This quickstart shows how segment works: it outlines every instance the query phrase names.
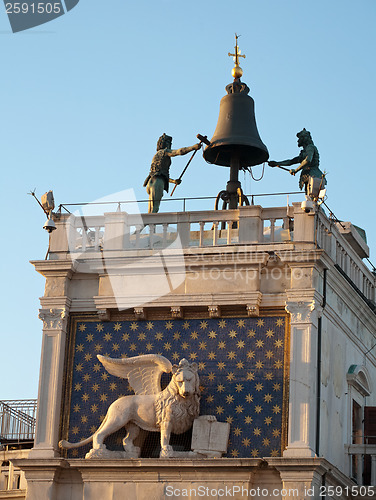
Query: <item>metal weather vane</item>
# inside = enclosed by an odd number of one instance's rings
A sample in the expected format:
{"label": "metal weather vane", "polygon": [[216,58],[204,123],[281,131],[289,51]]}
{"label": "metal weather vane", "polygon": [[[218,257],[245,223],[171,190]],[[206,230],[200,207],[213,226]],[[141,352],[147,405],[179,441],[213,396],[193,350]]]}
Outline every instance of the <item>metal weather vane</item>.
{"label": "metal weather vane", "polygon": [[243,72],[239,65],[239,57],[247,58],[244,54],[241,54],[241,50],[239,48],[238,43],[238,39],[240,36],[235,33],[236,44],[235,47],[235,53],[233,54],[229,52],[227,56],[233,57],[235,64],[235,66],[232,71],[232,74],[234,78],[239,78],[242,76]]}

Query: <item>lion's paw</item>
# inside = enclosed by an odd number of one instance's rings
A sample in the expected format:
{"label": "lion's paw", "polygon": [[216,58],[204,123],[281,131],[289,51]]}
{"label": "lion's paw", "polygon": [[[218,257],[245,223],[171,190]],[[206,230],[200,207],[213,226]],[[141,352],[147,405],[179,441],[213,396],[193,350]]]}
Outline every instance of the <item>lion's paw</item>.
{"label": "lion's paw", "polygon": [[168,458],[173,456],[174,452],[172,446],[168,445],[161,449],[159,457],[162,458]]}

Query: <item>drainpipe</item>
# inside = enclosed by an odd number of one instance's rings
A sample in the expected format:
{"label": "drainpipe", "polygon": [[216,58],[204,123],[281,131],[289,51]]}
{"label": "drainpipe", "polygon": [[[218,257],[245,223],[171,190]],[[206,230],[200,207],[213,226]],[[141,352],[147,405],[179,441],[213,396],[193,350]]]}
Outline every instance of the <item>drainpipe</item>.
{"label": "drainpipe", "polygon": [[[322,330],[322,316],[318,318],[318,332],[317,355],[317,393],[316,416],[316,455],[320,457],[320,430],[321,408],[321,358]],[[326,303],[327,274],[327,269],[324,269],[323,274],[323,294],[322,309],[324,310]]]}

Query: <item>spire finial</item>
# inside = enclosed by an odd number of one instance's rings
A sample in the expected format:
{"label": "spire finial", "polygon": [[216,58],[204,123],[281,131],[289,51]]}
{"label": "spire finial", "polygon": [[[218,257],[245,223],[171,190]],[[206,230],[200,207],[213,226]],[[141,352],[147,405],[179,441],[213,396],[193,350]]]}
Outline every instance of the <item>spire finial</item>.
{"label": "spire finial", "polygon": [[241,52],[238,46],[238,39],[240,35],[235,34],[235,38],[236,42],[235,49],[235,53],[233,54],[229,52],[228,55],[233,57],[235,64],[235,66],[232,71],[232,75],[234,79],[238,79],[243,75],[243,71],[241,67],[239,65],[239,57],[241,57],[245,58],[246,56],[241,54]]}

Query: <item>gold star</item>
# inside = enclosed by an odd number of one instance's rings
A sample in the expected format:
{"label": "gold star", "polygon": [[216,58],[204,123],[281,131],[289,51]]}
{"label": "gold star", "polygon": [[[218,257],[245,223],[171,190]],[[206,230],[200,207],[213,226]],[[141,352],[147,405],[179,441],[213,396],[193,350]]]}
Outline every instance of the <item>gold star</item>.
{"label": "gold star", "polygon": [[263,384],[261,383],[257,383],[255,386],[256,391],[260,392],[261,391],[263,390]]}
{"label": "gold star", "polygon": [[244,420],[246,424],[251,424],[253,420],[251,416],[246,416]]}
{"label": "gold star", "polygon": [[257,427],[253,430],[254,435],[259,436],[261,435],[261,429]]}
{"label": "gold star", "polygon": [[283,326],[284,321],[283,318],[278,318],[276,322],[276,325],[279,327]]}
{"label": "gold star", "polygon": [[245,344],[246,343],[242,340],[241,340],[237,342],[237,347],[240,349],[244,348]]}
{"label": "gold star", "polygon": [[270,329],[266,331],[266,335],[269,339],[270,338],[274,336],[274,331]]}
{"label": "gold star", "polygon": [[205,350],[207,345],[206,342],[203,341],[199,343],[199,349],[201,350]]}
{"label": "gold star", "polygon": [[249,381],[253,381],[255,378],[255,374],[252,372],[247,372],[247,380]]}
{"label": "gold star", "polygon": [[273,383],[273,390],[275,391],[279,391],[281,389],[281,385],[279,383],[275,383],[274,385]]}
{"label": "gold star", "polygon": [[91,377],[90,374],[85,374],[83,378],[84,381],[87,382],[89,381]]}
{"label": "gold star", "polygon": [[118,351],[120,347],[119,344],[115,343],[114,343],[112,347],[112,348],[114,351]]}
{"label": "gold star", "polygon": [[106,373],[103,373],[101,376],[102,380],[106,381],[109,377],[110,376]]}
{"label": "gold star", "polygon": [[129,348],[132,352],[136,350],[137,348],[136,344],[134,343],[132,343],[129,347]]}
{"label": "gold star", "polygon": [[99,390],[99,386],[96,382],[92,387],[92,391],[97,392]]}
{"label": "gold star", "polygon": [[274,353],[270,350],[269,350],[265,353],[265,357],[268,359],[271,359],[274,355]]}
{"label": "gold star", "polygon": [[236,366],[237,366],[238,369],[242,369],[244,368],[244,364],[241,360],[240,362],[238,362]]}
{"label": "gold star", "polygon": [[84,324],[80,324],[79,326],[79,330],[80,332],[84,332],[86,329],[86,325]]}
{"label": "gold star", "polygon": [[220,328],[225,328],[226,326],[226,321],[224,320],[219,320],[218,325]]}
{"label": "gold star", "polygon": [[147,351],[151,351],[153,348],[153,344],[151,344],[150,342],[146,344],[146,349]]}
{"label": "gold star", "polygon": [[253,359],[255,356],[255,352],[252,350],[251,350],[247,352],[247,358],[249,359]]}
{"label": "gold star", "polygon": [[254,448],[255,449],[252,449],[251,453],[254,458],[258,457],[258,449]]}
{"label": "gold star", "polygon": [[116,390],[117,386],[117,384],[113,382],[111,382],[109,387],[111,391],[112,391]]}
{"label": "gold star", "polygon": [[173,322],[169,321],[168,320],[165,324],[165,329],[169,330],[173,329]]}
{"label": "gold star", "polygon": [[137,330],[139,326],[137,322],[132,322],[130,326],[130,329],[133,331]]}
{"label": "gold star", "polygon": [[247,447],[251,445],[250,444],[251,442],[249,438],[244,438],[242,441],[243,446]]}
{"label": "gold star", "polygon": [[234,429],[234,435],[236,436],[240,436],[242,432],[241,428],[238,427]]}
{"label": "gold star", "polygon": [[77,367],[75,367],[77,372],[81,372],[83,370],[83,366],[82,363],[80,363],[75,366]]}
{"label": "gold star", "polygon": [[93,367],[93,371],[95,372],[99,372],[101,369],[101,365],[98,363],[96,363]]}
{"label": "gold star", "polygon": [[220,341],[218,344],[218,349],[225,349],[226,345],[227,344],[223,341]]}
{"label": "gold star", "polygon": [[93,425],[93,426],[90,427],[90,431],[92,434],[96,432],[97,428],[97,427]]}
{"label": "gold star", "polygon": [[189,349],[189,345],[188,342],[183,342],[181,347],[182,347],[183,350],[185,350]]}
{"label": "gold star", "polygon": [[222,406],[217,406],[216,408],[216,412],[219,416],[220,415],[224,412],[224,410]]}
{"label": "gold star", "polygon": [[196,339],[198,338],[198,334],[197,331],[193,331],[190,336],[191,336],[192,339]]}
{"label": "gold star", "polygon": [[205,370],[206,364],[205,362],[199,362],[198,365],[198,369],[201,371]]}
{"label": "gold star", "polygon": [[96,344],[95,347],[95,351],[98,352],[102,351],[102,346],[100,344]]}
{"label": "gold star", "polygon": [[216,358],[216,354],[212,351],[208,354],[208,359],[210,360],[214,360]]}
{"label": "gold star", "polygon": [[280,436],[280,429],[273,429],[273,431],[272,432],[274,437],[276,438]]}
{"label": "gold star", "polygon": [[155,335],[156,340],[162,340],[163,338],[163,333],[161,332],[157,332]]}
{"label": "gold star", "polygon": [[153,322],[150,321],[146,323],[146,329],[150,331],[151,330],[152,330],[154,326]]}
{"label": "gold star", "polygon": [[104,340],[107,341],[111,341],[112,337],[111,333],[107,332],[104,336]]}
{"label": "gold star", "polygon": [[255,408],[255,413],[256,413],[258,414],[262,412],[262,407],[260,405],[256,405]]}
{"label": "gold star", "polygon": [[264,341],[260,339],[256,341],[256,347],[261,348],[264,346]]}
{"label": "gold star", "polygon": [[233,372],[229,372],[231,373],[228,373],[227,378],[226,376],[227,380],[231,381],[235,379],[235,376]]}
{"label": "gold star", "polygon": [[260,327],[264,326],[264,321],[263,319],[259,319],[257,322],[257,326]]}
{"label": "gold star", "polygon": [[219,370],[223,370],[225,367],[225,363],[223,362],[219,362],[218,361],[217,366]]}
{"label": "gold star", "polygon": [[138,340],[142,341],[146,339],[146,334],[144,332],[140,332],[142,333],[139,333],[138,338]]}
{"label": "gold star", "polygon": [[243,390],[244,386],[241,384],[236,384],[236,392],[241,392]]}
{"label": "gold star", "polygon": [[179,340],[181,338],[181,334],[179,332],[175,332],[173,335],[173,339],[175,340]]}
{"label": "gold star", "polygon": [[176,352],[175,351],[172,355],[172,357],[174,360],[175,361],[179,360],[179,356],[180,357],[178,353]]}
{"label": "gold star", "polygon": [[115,331],[117,332],[121,330],[121,324],[119,323],[115,323],[114,328]]}
{"label": "gold star", "polygon": [[234,401],[234,396],[230,395],[227,395],[226,397],[226,401],[229,405],[230,404]]}
{"label": "gold star", "polygon": [[82,395],[82,401],[87,402],[89,399],[89,394],[85,393]]}
{"label": "gold star", "polygon": [[197,353],[192,352],[191,354],[190,352],[189,358],[192,360],[196,360],[198,355],[197,354]]}
{"label": "gold star", "polygon": [[242,405],[238,405],[235,409],[236,413],[242,413],[244,409]]}
{"label": "gold star", "polygon": [[225,389],[224,385],[222,384],[218,384],[217,387],[217,392],[223,392]]}
{"label": "gold star", "polygon": [[75,413],[80,412],[80,406],[79,404],[75,404],[73,409]]}
{"label": "gold star", "polygon": [[94,336],[92,335],[94,334],[89,334],[86,336],[86,340],[89,342],[93,341]]}
{"label": "gold star", "polygon": [[215,377],[215,374],[212,372],[211,371],[208,375],[208,380],[210,381],[214,381]]}
{"label": "gold star", "polygon": [[237,332],[235,330],[231,330],[228,335],[229,335],[230,338],[235,338],[237,336]]}
{"label": "gold star", "polygon": [[233,422],[233,417],[231,416],[229,416],[226,418],[226,422],[230,424],[234,423]]}
{"label": "gold star", "polygon": [[76,346],[77,353],[78,352],[82,352],[84,349],[84,345],[82,344],[80,344]]}
{"label": "gold star", "polygon": [[201,321],[200,324],[200,329],[206,329],[208,326],[208,322],[206,321]]}
{"label": "gold star", "polygon": [[276,369],[278,369],[282,368],[283,364],[284,363],[280,360],[279,360],[275,362],[274,365]]}
{"label": "gold star", "polygon": [[233,449],[231,452],[231,454],[233,458],[237,458],[239,455],[239,451],[237,449]]}
{"label": "gold star", "polygon": [[280,338],[278,341],[277,339],[274,343],[275,347],[277,348],[281,348],[283,346],[283,342]]}
{"label": "gold star", "polygon": [[258,369],[262,369],[264,364],[263,363],[262,361],[257,361],[255,364],[256,368]]}
{"label": "gold star", "polygon": [[107,401],[107,394],[104,393],[100,395],[100,401],[105,402]]}
{"label": "gold star", "polygon": [[273,373],[271,372],[267,372],[265,375],[265,379],[268,380],[272,380],[273,378]]}
{"label": "gold star", "polygon": [[77,435],[79,432],[79,428],[80,427],[76,426],[72,428],[72,433],[73,435]]}
{"label": "gold star", "polygon": [[273,405],[273,413],[277,414],[280,413],[281,409],[279,405],[275,405],[274,407]]}
{"label": "gold star", "polygon": [[265,417],[264,421],[267,426],[269,426],[272,422],[272,417]]}
{"label": "gold star", "polygon": [[268,438],[264,438],[263,440],[263,444],[265,447],[270,445],[270,440]]}
{"label": "gold star", "polygon": [[187,330],[188,328],[189,330],[190,325],[189,321],[185,321],[183,324],[183,329]]}
{"label": "gold star", "polygon": [[212,403],[214,401],[214,397],[211,395],[209,395],[206,399],[206,400],[208,403]]}
{"label": "gold star", "polygon": [[98,408],[98,405],[97,404],[93,404],[91,407],[91,412],[93,413],[97,412]]}
{"label": "gold star", "polygon": [[166,342],[164,345],[164,349],[168,351],[172,348],[170,347],[172,347],[170,342]]}
{"label": "gold star", "polygon": [[229,351],[227,355],[228,359],[232,360],[236,358],[236,353],[233,351]]}
{"label": "gold star", "polygon": [[208,335],[209,338],[214,339],[216,338],[217,334],[215,331],[210,331]]}
{"label": "gold star", "polygon": [[247,394],[245,398],[247,402],[248,403],[254,402],[253,401],[253,395],[249,394]]}
{"label": "gold star", "polygon": [[243,319],[239,319],[241,320],[238,320],[237,324],[239,328],[243,328],[245,325],[245,320]]}
{"label": "gold star", "polygon": [[271,394],[267,393],[269,394],[267,394],[264,396],[264,400],[266,403],[270,403],[273,398]]}
{"label": "gold star", "polygon": [[81,419],[82,424],[83,423],[87,423],[88,419],[87,416],[82,416]]}
{"label": "gold star", "polygon": [[250,338],[254,337],[256,334],[257,333],[253,330],[249,330],[247,333],[247,336]]}
{"label": "gold star", "polygon": [[278,457],[279,455],[279,451],[277,449],[273,449],[271,452],[271,457]]}
{"label": "gold star", "polygon": [[104,328],[103,324],[99,323],[96,325],[96,329],[98,332],[102,332]]}
{"label": "gold star", "polygon": [[125,341],[125,342],[129,340],[129,335],[128,333],[124,333],[122,337],[123,341]]}

